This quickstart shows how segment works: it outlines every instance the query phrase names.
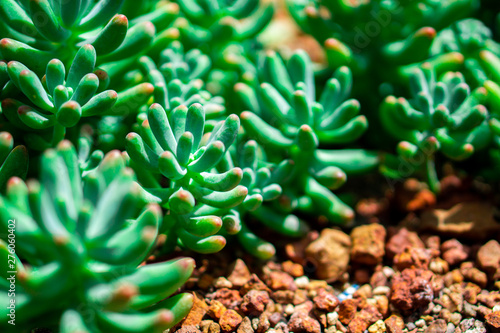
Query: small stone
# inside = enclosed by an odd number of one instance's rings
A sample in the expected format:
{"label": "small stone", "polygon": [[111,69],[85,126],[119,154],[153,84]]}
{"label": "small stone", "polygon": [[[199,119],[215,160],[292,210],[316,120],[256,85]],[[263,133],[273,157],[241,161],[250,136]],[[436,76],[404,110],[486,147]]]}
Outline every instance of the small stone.
{"label": "small stone", "polygon": [[265,275],[265,281],[268,286],[273,290],[283,290],[296,291],[297,287],[292,276],[287,273],[280,271],[272,271]]}
{"label": "small stone", "polygon": [[387,256],[391,259],[393,259],[395,255],[400,253],[405,250],[406,247],[413,248],[425,248],[424,244],[417,234],[417,233],[409,231],[405,228],[400,228],[395,234],[391,236],[386,244],[386,250]]}
{"label": "small stone", "polygon": [[404,328],[405,328],[405,324],[403,319],[401,316],[393,314],[383,322],[386,324],[387,332],[390,333],[402,333]]}
{"label": "small stone", "polygon": [[368,332],[373,333],[382,333],[386,332],[386,326],[383,320],[379,320],[376,322],[368,328]]}
{"label": "small stone", "polygon": [[213,300],[216,300],[223,304],[226,308],[231,309],[236,309],[239,305],[241,301],[241,297],[238,291],[225,288],[222,288],[211,294],[208,294],[207,297]]}
{"label": "small stone", "polygon": [[449,270],[449,266],[448,262],[440,258],[432,258],[429,264],[429,268],[433,273],[441,275],[447,274]]}
{"label": "small stone", "polygon": [[327,322],[329,326],[334,326],[338,320],[339,316],[337,312],[331,312],[327,314]]}
{"label": "small stone", "polygon": [[350,256],[351,240],[349,236],[340,230],[326,228],[321,232],[320,237],[308,245],[305,250],[306,259],[316,266],[316,274],[319,279],[325,280],[328,282],[333,282],[339,279],[347,270],[349,262]]}
{"label": "small stone", "polygon": [[500,304],[500,292],[492,292],[488,293],[482,293],[478,295],[477,296],[477,300],[482,303],[486,305],[488,307],[492,309],[496,305]]}
{"label": "small stone", "polygon": [[292,302],[293,304],[294,305],[298,305],[303,303],[308,300],[308,292],[305,290],[299,289],[294,293],[293,298]]}
{"label": "small stone", "polygon": [[468,256],[468,251],[464,245],[460,243],[457,239],[452,239],[442,243],[441,248],[442,258],[451,266],[456,265],[466,260]]}
{"label": "small stone", "polygon": [[394,274],[395,272],[393,268],[388,266],[384,266],[382,269],[382,271],[387,278],[391,278]]}
{"label": "small stone", "polygon": [[242,321],[237,330],[237,333],[254,333],[254,328],[253,330],[252,324],[249,318],[248,317],[244,317]]}
{"label": "small stone", "polygon": [[296,278],[300,277],[304,275],[304,271],[303,266],[297,263],[293,262],[289,260],[282,263],[282,267],[283,271],[287,273]]}
{"label": "small stone", "polygon": [[472,263],[463,263],[460,268],[460,271],[465,279],[474,283],[478,285],[479,287],[484,288],[486,287],[488,280],[487,275],[483,272],[476,268],[472,266]]}
{"label": "small stone", "polygon": [[339,320],[345,325],[346,325],[353,319],[355,314],[356,314],[358,301],[353,299],[347,299],[340,303],[340,304],[338,312],[339,316]]}
{"label": "small stone", "polygon": [[194,303],[193,301],[193,306],[188,314],[182,323],[182,326],[198,326],[207,312],[209,307],[206,303],[204,298],[202,296],[195,292],[193,297]]}
{"label": "small stone", "polygon": [[223,313],[227,310],[225,306],[219,301],[215,300],[213,300],[209,306],[207,314],[212,318],[216,320],[219,320]]}
{"label": "small stone", "polygon": [[240,305],[240,309],[245,315],[254,316],[260,315],[264,311],[267,304],[269,303],[270,299],[269,295],[267,291],[252,290],[245,294]]}
{"label": "small stone", "polygon": [[407,268],[419,268],[428,269],[429,263],[432,257],[431,250],[427,249],[418,248],[406,247],[403,251],[395,255],[393,260],[394,266],[397,270],[401,271]]}
{"label": "small stone", "polygon": [[418,269],[405,269],[402,273],[396,274],[393,278],[391,290],[391,296],[390,301],[398,309],[404,313],[408,314],[420,308],[425,308],[433,299],[434,292],[432,286],[431,281],[434,277],[434,275],[431,271]]}
{"label": "small stone", "polygon": [[500,313],[499,311],[496,311],[492,312],[485,317],[486,323],[492,332],[500,332]]}
{"label": "small stone", "polygon": [[285,307],[284,312],[288,315],[290,315],[294,313],[294,306],[291,304],[287,304]]}
{"label": "small stone", "polygon": [[306,289],[310,282],[308,277],[306,276],[302,276],[295,279],[295,283],[297,287],[297,288],[302,289]]}
{"label": "small stone", "polygon": [[272,291],[260,280],[256,274],[252,274],[250,278],[240,290],[240,295],[245,295],[248,291],[253,290],[263,290],[268,292]]}
{"label": "small stone", "polygon": [[415,326],[419,327],[420,328],[424,328],[422,327],[426,326],[425,320],[421,319],[420,319],[416,321],[415,322]]}
{"label": "small stone", "polygon": [[182,333],[201,333],[201,332],[197,327],[193,325],[188,325],[190,326],[183,326],[178,330],[175,332]]}
{"label": "small stone", "polygon": [[411,331],[412,329],[413,331],[416,327],[416,326],[413,322],[410,322],[406,324],[406,328]]}
{"label": "small stone", "polygon": [[326,312],[332,312],[339,304],[340,303],[336,296],[331,293],[329,293],[324,289],[319,289],[318,295],[313,299],[314,306],[316,310],[318,310]]}
{"label": "small stone", "polygon": [[292,314],[288,323],[288,328],[290,332],[299,333],[321,333],[321,328],[320,323],[315,319],[310,316],[310,313],[313,308],[313,303],[309,301],[301,305],[295,307],[295,312]]}
{"label": "small stone", "polygon": [[389,295],[390,291],[390,287],[386,286],[381,286],[374,288],[372,291],[373,295],[385,295],[385,296]]}
{"label": "small stone", "polygon": [[500,266],[500,244],[495,240],[491,240],[485,244],[478,250],[477,255],[477,262],[479,267],[489,275],[492,276],[499,270]]}
{"label": "small stone", "polygon": [[293,303],[293,301],[295,294],[293,291],[287,290],[279,290],[274,292],[273,291],[272,296],[273,300],[279,304],[284,304]]}
{"label": "small stone", "polygon": [[242,259],[238,259],[230,266],[229,271],[230,272],[228,277],[227,280],[229,280],[235,288],[240,288],[247,283],[251,276],[251,274],[248,268]]}
{"label": "small stone", "polygon": [[222,331],[227,332],[234,332],[239,325],[242,321],[242,317],[235,311],[231,309],[224,312],[224,313],[220,319],[219,323],[222,330]]}
{"label": "small stone", "polygon": [[436,319],[436,320],[429,324],[429,325],[426,331],[428,333],[443,333],[446,331],[447,327],[446,321],[442,319]]}
{"label": "small stone", "polygon": [[[448,323],[448,325],[446,327],[446,333],[454,333],[456,328],[456,326],[452,323]],[[434,333],[439,333],[443,331],[437,331]]]}
{"label": "small stone", "polygon": [[353,319],[348,324],[348,332],[353,333],[362,332],[370,326],[379,320],[384,319],[376,307],[371,305],[367,305],[369,306],[364,307],[360,312],[356,313]]}
{"label": "small stone", "polygon": [[354,228],[351,233],[352,246],[351,251],[351,260],[356,263],[372,266],[376,265],[382,262],[382,260],[385,254],[385,243],[386,231],[384,227],[376,222],[372,224],[365,225]]}
{"label": "small stone", "polygon": [[461,314],[457,312],[455,312],[451,314],[450,320],[454,325],[458,325],[460,322],[462,318]]}
{"label": "small stone", "polygon": [[229,289],[233,288],[233,284],[227,279],[224,277],[220,277],[216,279],[213,284],[214,284],[215,288],[219,289],[223,288],[227,288]]}

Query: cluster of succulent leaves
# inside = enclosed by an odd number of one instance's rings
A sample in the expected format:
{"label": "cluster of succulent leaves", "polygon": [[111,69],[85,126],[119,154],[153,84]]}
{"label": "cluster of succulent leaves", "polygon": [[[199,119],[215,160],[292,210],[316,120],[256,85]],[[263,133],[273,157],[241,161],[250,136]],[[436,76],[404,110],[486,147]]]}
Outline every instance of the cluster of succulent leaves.
{"label": "cluster of succulent leaves", "polygon": [[[320,217],[340,226],[354,220],[354,211],[336,191],[352,176],[379,170],[387,177],[402,178],[421,172],[434,192],[439,192],[439,159],[463,160],[482,150],[490,154],[493,168],[500,167],[500,47],[488,25],[480,20],[478,0],[408,1],[287,0],[289,12],[305,32],[314,36],[323,47],[328,64],[314,64],[305,51],[285,52],[268,51],[258,38],[274,16],[274,1],[258,0],[116,0],[5,0],[0,3],[0,194],[2,277],[0,300],[7,302],[10,285],[4,272],[15,271],[17,320],[21,329],[46,327],[64,332],[160,332],[176,324],[191,308],[192,295],[175,293],[193,271],[194,262],[190,258],[148,264],[149,255],[171,253],[178,248],[203,253],[220,252],[231,238],[257,258],[266,259],[276,254],[275,244],[265,237],[267,230],[289,237],[302,237],[309,229],[308,219]],[[369,128],[374,130],[368,134],[369,150],[357,141]],[[4,307],[1,314],[5,318],[10,310]]]}

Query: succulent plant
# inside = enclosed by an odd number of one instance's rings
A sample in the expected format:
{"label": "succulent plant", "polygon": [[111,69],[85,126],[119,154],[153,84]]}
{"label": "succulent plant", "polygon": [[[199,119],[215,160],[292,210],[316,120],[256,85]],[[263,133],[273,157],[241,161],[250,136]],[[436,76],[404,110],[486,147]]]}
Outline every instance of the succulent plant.
{"label": "succulent plant", "polygon": [[205,210],[216,215],[221,216],[225,232],[231,235],[235,234],[246,251],[261,259],[268,259],[274,255],[276,251],[273,244],[257,236],[251,229],[255,230],[257,226],[249,229],[249,225],[256,221],[282,234],[293,237],[302,236],[309,230],[307,224],[294,215],[279,210],[277,206],[269,206],[270,202],[276,201],[282,193],[281,184],[289,174],[289,170],[293,167],[293,162],[286,160],[278,165],[269,164],[266,160],[265,153],[255,140],[242,141],[241,146],[237,148],[234,144],[217,166],[218,172],[225,173],[237,167],[242,169],[243,176],[240,184],[248,189],[248,195],[241,204],[233,208],[212,208],[206,206]]}
{"label": "succulent plant", "polygon": [[345,150],[319,149],[320,145],[324,147],[349,143],[357,139],[368,126],[365,116],[358,115],[360,108],[359,102],[352,99],[346,100],[350,93],[352,78],[350,70],[346,67],[339,68],[328,82],[317,103],[314,79],[311,61],[305,52],[300,51],[293,54],[286,66],[278,55],[272,52],[267,55],[260,71],[263,75],[263,83],[258,87],[240,83],[236,85],[235,90],[240,97],[246,111],[241,114],[242,124],[247,134],[261,144],[269,155],[279,163],[284,159],[291,159],[294,163],[292,174],[293,183],[283,189],[285,193],[295,190],[296,203],[299,209],[309,212],[324,215],[332,222],[340,223],[348,221],[353,218],[353,211],[330,191],[339,187],[346,181],[346,173],[357,173],[366,171],[378,165],[378,155],[362,150]]}
{"label": "succulent plant", "polygon": [[164,223],[164,230],[169,230],[171,234],[176,233],[183,245],[200,252],[216,252],[225,245],[225,240],[219,236],[211,236],[219,231],[221,224],[219,217],[201,215],[200,210],[205,205],[222,208],[234,207],[242,203],[248,192],[246,188],[238,185],[242,176],[241,168],[234,168],[224,173],[218,173],[214,168],[224,155],[235,139],[240,125],[239,118],[233,114],[217,124],[210,135],[204,136],[205,112],[202,105],[196,103],[188,107],[181,105],[168,112],[159,104],[155,103],[149,109],[147,119],[142,124],[140,133],[128,133],[126,147],[131,160],[140,168],[147,169],[152,173],[160,174],[170,182],[165,188],[155,179],[143,184],[155,200],[171,211],[168,221]]}
{"label": "succulent plant", "polygon": [[434,155],[438,150],[448,157],[455,160],[462,160],[471,156],[475,150],[483,148],[489,144],[491,137],[487,121],[488,113],[486,107],[482,104],[486,98],[486,91],[482,86],[472,91],[460,72],[448,72],[439,79],[430,65],[424,63],[421,69],[417,69],[411,76],[410,87],[412,98],[408,100],[404,98],[387,97],[380,109],[381,120],[387,131],[396,138],[401,141],[397,147],[399,162],[386,170],[388,175],[399,177],[406,172],[406,176],[420,169],[424,169],[430,189],[435,192],[439,192],[439,181],[434,163]]}
{"label": "succulent plant", "polygon": [[198,0],[190,0],[186,1],[176,1],[186,19],[178,19],[173,25],[179,29],[181,37],[181,41],[191,48],[200,44],[204,44],[213,49],[235,42],[242,42],[252,38],[265,28],[272,18],[274,10],[272,1],[230,0],[218,0],[209,2],[205,2]]}
{"label": "succulent plant", "polygon": [[66,128],[75,126],[81,118],[96,115],[105,112],[114,105],[117,99],[117,93],[111,89],[98,93],[100,82],[98,77],[93,73],[96,55],[93,47],[89,44],[81,47],[74,59],[67,73],[64,65],[59,59],[52,59],[47,65],[46,73],[41,80],[34,71],[17,61],[11,61],[7,64],[2,63],[4,72],[8,81],[2,90],[2,110],[7,120],[23,128],[29,128],[47,132],[51,130],[47,138],[31,132],[26,138],[30,145],[39,149],[43,149],[54,146],[65,137]]}
{"label": "succulent plant", "polygon": [[474,0],[446,1],[420,0],[416,1],[398,1],[394,0],[384,1],[349,1],[315,0],[310,1],[288,0],[288,7],[291,14],[304,31],[312,35],[324,46],[330,65],[335,68],[344,65],[348,65],[356,71],[364,71],[372,65],[376,71],[381,59],[391,67],[396,63],[400,65],[423,60],[428,56],[428,50],[436,34],[436,30],[442,29],[458,19],[466,17],[479,7],[479,1]]}
{"label": "succulent plant", "polygon": [[27,148],[21,145],[14,147],[14,138],[9,132],[0,132],[0,192],[4,193],[6,188],[7,182],[11,177],[25,178],[28,170],[28,164],[29,158]]}
{"label": "succulent plant", "polygon": [[204,83],[202,79],[205,77],[210,69],[211,63],[210,58],[197,49],[193,49],[184,54],[183,46],[178,41],[174,41],[166,48],[161,52],[157,66],[153,60],[147,56],[140,57],[139,65],[143,75],[154,85],[154,96],[155,102],[159,104],[168,111],[182,105],[189,106],[195,103],[201,103],[204,107],[206,119],[212,119],[217,118],[225,114],[224,99],[218,96],[214,97],[204,89]]}
{"label": "succulent plant", "polygon": [[96,53],[91,44],[82,46],[71,63],[71,67],[67,71],[64,64],[59,59],[53,59],[48,62],[45,74],[41,80],[36,74],[23,64],[17,61],[11,61],[7,64],[1,63],[6,83],[2,91],[2,110],[5,117],[19,128],[27,130],[31,129],[37,132],[27,134],[25,138],[30,147],[40,150],[52,147],[65,137],[66,129],[75,126],[82,117],[109,115],[120,115],[135,111],[135,107],[146,102],[153,92],[151,84],[146,83],[135,86],[117,94],[114,90],[104,90],[106,85],[94,72],[102,76],[102,71],[95,71]]}
{"label": "succulent plant", "polygon": [[[140,265],[147,257],[155,242],[161,222],[161,209],[155,204],[145,205],[131,170],[125,167],[125,161],[119,151],[109,152],[100,165],[82,178],[75,149],[68,141],[62,141],[57,147],[46,151],[42,158],[40,183],[34,180],[25,183],[18,178],[10,178],[7,188],[7,194],[0,198],[0,214],[2,218],[2,240],[0,244],[3,283],[0,287],[0,298],[5,302],[9,302],[7,278],[14,279],[16,284],[16,329],[51,328],[59,327],[60,332],[162,332],[182,319],[190,309],[193,295],[184,294],[162,301],[176,291],[189,277],[194,267],[194,260],[187,258],[174,261]],[[1,310],[3,318],[9,315],[9,309],[5,307]],[[8,323],[1,321],[2,331]],[[15,254],[11,244],[15,238]]]}
{"label": "succulent plant", "polygon": [[57,1],[41,0],[25,1],[5,0],[0,7],[0,15],[2,19],[0,26],[1,35],[8,38],[2,39],[0,43],[0,51],[4,60],[8,61],[15,60],[21,62],[38,74],[42,74],[47,63],[54,58],[58,58],[65,64],[71,61],[80,47],[86,44],[92,44],[96,50],[100,62],[116,61],[131,57],[141,52],[148,47],[153,40],[155,33],[155,25],[143,18],[136,18],[129,29],[129,23],[126,17],[117,13],[122,5],[123,0],[110,1],[106,0],[92,1],[87,0],[79,1]]}

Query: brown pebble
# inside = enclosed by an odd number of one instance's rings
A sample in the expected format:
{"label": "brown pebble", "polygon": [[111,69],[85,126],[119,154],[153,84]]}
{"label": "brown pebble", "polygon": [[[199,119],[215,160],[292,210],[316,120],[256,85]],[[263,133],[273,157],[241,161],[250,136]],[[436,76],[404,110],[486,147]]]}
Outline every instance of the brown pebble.
{"label": "brown pebble", "polygon": [[431,281],[434,277],[434,275],[431,271],[419,269],[405,269],[403,272],[396,274],[393,278],[391,290],[391,296],[390,301],[396,308],[406,314],[408,314],[418,309],[425,308],[433,299],[434,293]]}
{"label": "brown pebble", "polygon": [[253,328],[250,320],[249,317],[244,317],[242,321],[237,330],[237,333],[254,333],[254,329]]}
{"label": "brown pebble", "polygon": [[402,333],[404,328],[405,328],[405,324],[403,319],[400,315],[393,314],[383,322],[386,324],[387,333]]}
{"label": "brown pebble", "polygon": [[500,266],[500,244],[495,240],[491,240],[485,244],[478,250],[477,255],[477,262],[479,267],[489,275],[492,276],[499,270]]}
{"label": "brown pebble", "polygon": [[269,295],[267,291],[252,290],[243,296],[243,298],[240,307],[240,309],[244,314],[252,316],[257,316],[261,314],[265,309],[266,305],[269,303],[270,299]]}
{"label": "brown pebble", "polygon": [[325,280],[328,282],[333,282],[339,279],[347,270],[349,262],[350,256],[351,240],[349,236],[340,230],[326,228],[321,232],[320,237],[308,245],[305,250],[306,259],[316,267],[316,274],[319,279]]}
{"label": "brown pebble", "polygon": [[216,320],[219,320],[222,315],[227,309],[220,301],[214,300],[213,300],[210,305],[208,309],[207,314],[212,318]]}
{"label": "brown pebble", "polygon": [[280,271],[272,271],[266,274],[264,279],[267,285],[273,290],[285,290],[296,291],[297,287],[292,276],[287,273]]}
{"label": "brown pebble", "polygon": [[354,299],[347,299],[340,303],[340,304],[338,312],[339,316],[339,320],[345,325],[346,325],[353,319],[356,312],[357,311],[358,301]]}
{"label": "brown pebble", "polygon": [[200,323],[207,312],[209,307],[206,303],[204,298],[195,292],[193,297],[194,303],[193,301],[193,306],[188,314],[182,323],[182,326],[196,326]]}
{"label": "brown pebble", "polygon": [[468,256],[468,252],[467,248],[456,239],[452,239],[442,243],[441,248],[441,257],[451,266],[457,265],[466,260]]}
{"label": "brown pebble", "polygon": [[251,274],[248,268],[242,259],[238,259],[233,263],[232,263],[229,269],[229,274],[227,278],[232,284],[235,288],[240,288],[247,283],[251,276]]}
{"label": "brown pebble", "polygon": [[296,278],[304,275],[304,270],[302,265],[293,262],[289,260],[282,263],[282,267],[283,271],[287,273]]}
{"label": "brown pebble", "polygon": [[431,323],[428,327],[426,331],[428,333],[442,333],[446,332],[447,326],[447,324],[445,320],[441,319],[437,319]]}
{"label": "brown pebble", "polygon": [[242,321],[242,317],[235,311],[231,309],[224,312],[224,313],[220,319],[219,323],[222,330],[222,331],[227,332],[231,332],[235,331],[238,326]]}
{"label": "brown pebble", "polygon": [[386,231],[384,227],[378,223],[374,223],[357,227],[352,230],[351,235],[352,246],[351,251],[351,261],[355,263],[372,266],[374,266],[381,263],[385,253],[385,243]]}
{"label": "brown pebble", "polygon": [[414,232],[409,231],[405,228],[400,228],[402,229],[397,230],[395,234],[391,236],[386,244],[386,250],[387,256],[392,260],[396,254],[400,253],[408,247],[413,248],[425,248],[424,244],[417,234]]}
{"label": "brown pebble", "polygon": [[313,303],[309,301],[305,302],[305,303],[295,307],[295,311],[290,318],[288,323],[288,327],[289,331],[296,333],[321,333],[321,328],[320,324],[317,320],[310,316],[310,312],[312,311],[313,307]]}
{"label": "brown pebble", "polygon": [[371,305],[367,305],[369,306],[364,307],[361,311],[356,313],[354,317],[348,324],[348,332],[353,333],[364,332],[369,326],[373,324],[377,321],[383,319],[382,315],[381,315],[376,307]]}
{"label": "brown pebble", "polygon": [[313,300],[314,306],[316,310],[327,312],[332,312],[339,304],[340,303],[337,297],[331,293],[329,293],[324,289],[319,289],[318,294]]}
{"label": "brown pebble", "polygon": [[225,288],[222,288],[211,294],[208,294],[207,297],[211,299],[216,300],[222,303],[226,308],[231,309],[236,309],[239,305],[241,301],[241,297],[238,291]]}
{"label": "brown pebble", "polygon": [[491,332],[494,333],[500,332],[500,311],[497,311],[489,313],[485,318],[486,322],[486,323],[490,329]]}

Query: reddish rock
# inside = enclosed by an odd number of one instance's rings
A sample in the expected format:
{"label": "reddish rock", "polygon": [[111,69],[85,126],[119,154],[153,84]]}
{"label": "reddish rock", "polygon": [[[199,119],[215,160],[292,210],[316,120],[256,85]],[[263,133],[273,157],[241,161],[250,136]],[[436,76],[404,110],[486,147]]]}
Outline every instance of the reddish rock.
{"label": "reddish rock", "polygon": [[299,277],[303,276],[304,274],[303,266],[301,265],[288,260],[282,263],[282,267],[283,271],[287,273],[296,278]]}
{"label": "reddish rock", "polygon": [[320,323],[309,314],[313,308],[313,304],[310,300],[304,303],[304,304],[296,306],[293,314],[292,314],[288,323],[288,328],[290,332],[299,333],[321,333],[321,328]]}
{"label": "reddish rock", "polygon": [[485,316],[486,323],[490,329],[491,332],[494,333],[500,332],[500,311],[494,311],[496,312],[492,312]]}
{"label": "reddish rock", "polygon": [[381,263],[385,252],[385,244],[386,230],[382,225],[375,223],[371,224],[360,226],[353,229],[351,233],[352,246],[351,251],[351,261],[360,264],[369,265],[373,266]]}
{"label": "reddish rock", "polygon": [[478,250],[477,255],[477,263],[480,268],[491,276],[495,274],[499,270],[500,266],[500,244],[495,240],[490,240]]}
{"label": "reddish rock", "polygon": [[447,326],[447,324],[445,320],[441,319],[436,319],[438,320],[433,321],[428,327],[426,331],[428,333],[441,333],[446,332]]}
{"label": "reddish rock", "polygon": [[263,290],[268,292],[272,291],[260,280],[256,274],[252,274],[250,278],[240,290],[240,295],[245,295],[248,291],[253,290]]}
{"label": "reddish rock", "polygon": [[324,289],[319,289],[318,294],[313,300],[314,305],[316,310],[318,310],[326,312],[332,312],[339,304],[340,303],[337,297],[331,293],[329,293]]}
{"label": "reddish rock", "polygon": [[220,301],[214,300],[213,300],[210,305],[208,309],[207,314],[212,318],[216,320],[219,320],[222,315],[227,309]]}
{"label": "reddish rock", "polygon": [[288,304],[292,303],[294,298],[295,294],[293,291],[287,290],[279,290],[272,293],[272,297],[274,301],[280,304]]}
{"label": "reddish rock", "polygon": [[240,306],[240,310],[246,315],[255,316],[259,315],[264,311],[267,304],[269,303],[270,299],[269,295],[267,291],[252,290],[245,294]]}
{"label": "reddish rock", "polygon": [[289,290],[293,291],[297,289],[297,287],[292,276],[287,273],[280,271],[272,271],[265,275],[264,279],[267,285],[273,290]]}
{"label": "reddish rock", "polygon": [[196,326],[190,325],[188,326],[183,326],[179,329],[175,331],[178,333],[202,333]]}
{"label": "reddish rock", "polygon": [[469,262],[464,262],[460,267],[460,271],[461,273],[467,281],[470,281],[476,284],[482,288],[485,288],[487,284],[488,280],[487,275],[483,272],[473,266],[473,263]]}
{"label": "reddish rock", "polygon": [[394,264],[395,268],[401,271],[407,268],[417,268],[428,269],[430,261],[432,257],[431,252],[429,249],[420,248],[406,247],[402,252],[394,256]]}
{"label": "reddish rock", "polygon": [[316,274],[318,278],[330,282],[336,281],[346,272],[349,262],[351,242],[350,237],[346,234],[339,230],[331,229],[324,229],[321,233],[319,238],[309,244],[305,250],[307,260],[316,266]]}
{"label": "reddish rock", "polygon": [[222,303],[226,308],[231,309],[236,309],[239,305],[241,301],[241,297],[238,291],[225,288],[222,288],[211,294],[208,294],[207,297],[213,300],[216,300]]}
{"label": "reddish rock", "polygon": [[397,315],[392,315],[384,321],[385,325],[386,325],[387,333],[402,333],[404,328],[405,328],[405,324],[403,319],[401,316]]}
{"label": "reddish rock", "polygon": [[386,286],[388,283],[388,279],[386,275],[384,274],[382,270],[377,270],[379,271],[375,271],[371,277],[369,282],[372,287],[375,288],[381,286]]}
{"label": "reddish rock", "polygon": [[298,305],[303,303],[308,300],[307,293],[307,292],[308,291],[299,289],[294,293],[292,303],[294,305]]}
{"label": "reddish rock", "polygon": [[229,275],[227,278],[232,284],[235,288],[240,288],[248,282],[251,276],[251,274],[248,268],[242,259],[237,259],[231,266],[229,269]]}
{"label": "reddish rock", "polygon": [[441,255],[444,260],[451,266],[456,265],[466,260],[468,256],[468,249],[457,240],[456,239],[452,239],[442,243],[441,248]]}
{"label": "reddish rock", "polygon": [[219,324],[223,332],[234,332],[239,325],[242,321],[242,317],[235,311],[230,309],[225,312],[224,313],[220,319]]}
{"label": "reddish rock", "polygon": [[376,304],[375,305],[382,316],[385,318],[389,315],[389,299],[384,295],[378,295],[373,298],[376,300]]}
{"label": "reddish rock", "polygon": [[486,305],[487,307],[492,308],[496,305],[500,305],[500,292],[496,291],[491,292],[487,293],[482,293],[478,295],[477,296],[477,300],[482,303]]}
{"label": "reddish rock", "polygon": [[242,321],[237,330],[237,333],[254,333],[254,330],[252,326],[251,321],[249,318],[250,317],[244,317]]}
{"label": "reddish rock", "polygon": [[186,317],[182,323],[182,326],[196,326],[200,323],[207,312],[209,307],[206,303],[203,297],[201,297],[198,293],[194,293],[193,301],[193,306],[191,310]]}
{"label": "reddish rock", "polygon": [[382,315],[381,315],[376,307],[372,305],[367,305],[369,306],[364,307],[361,311],[356,313],[353,319],[348,323],[347,332],[353,333],[364,332],[369,326],[373,324],[377,321],[383,319]]}
{"label": "reddish rock", "polygon": [[477,285],[469,282],[465,284],[463,292],[464,300],[471,304],[476,304],[477,302],[477,295],[481,292],[481,288]]}
{"label": "reddish rock", "polygon": [[418,309],[425,308],[433,299],[434,295],[434,291],[432,286],[432,282],[434,275],[431,271],[419,269],[405,269],[404,271],[395,275],[392,280],[391,295],[390,300],[393,305],[404,314],[409,314]]}
{"label": "reddish rock", "polygon": [[358,301],[354,299],[347,299],[340,303],[340,304],[338,312],[339,316],[339,320],[345,325],[346,325],[353,319],[356,312],[357,311]]}
{"label": "reddish rock", "polygon": [[406,247],[413,248],[425,248],[424,244],[417,234],[414,232],[409,231],[405,228],[400,228],[395,234],[391,236],[386,244],[386,253],[389,258],[393,259],[395,255],[400,253],[405,250]]}

